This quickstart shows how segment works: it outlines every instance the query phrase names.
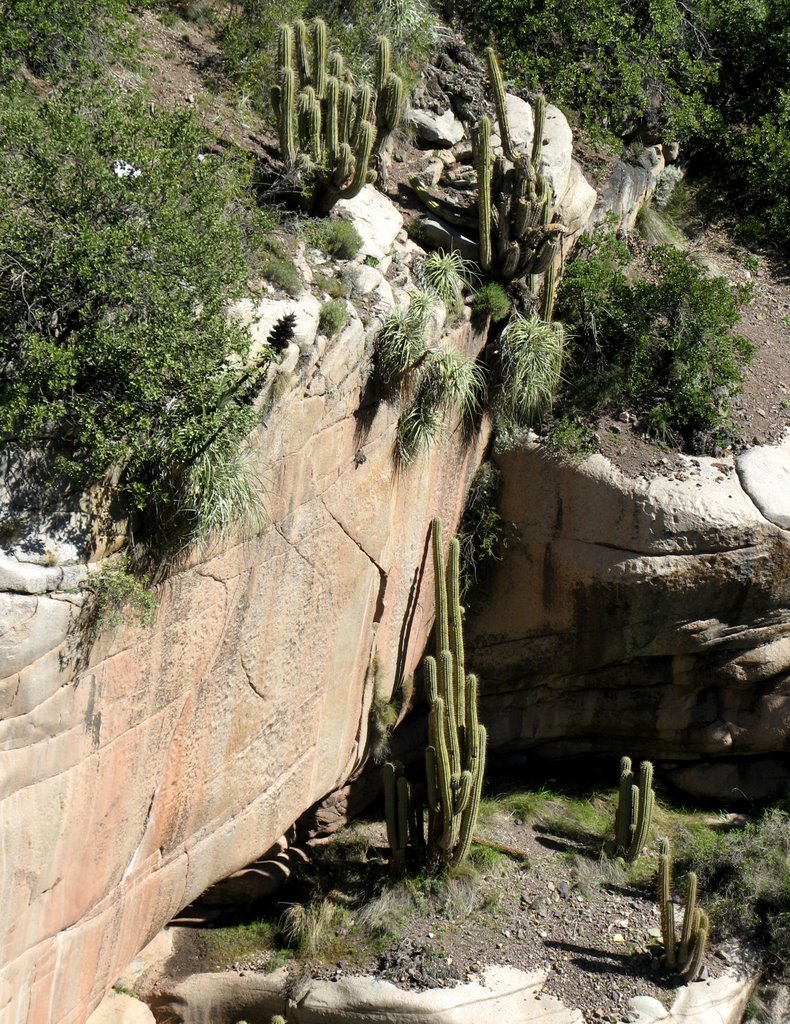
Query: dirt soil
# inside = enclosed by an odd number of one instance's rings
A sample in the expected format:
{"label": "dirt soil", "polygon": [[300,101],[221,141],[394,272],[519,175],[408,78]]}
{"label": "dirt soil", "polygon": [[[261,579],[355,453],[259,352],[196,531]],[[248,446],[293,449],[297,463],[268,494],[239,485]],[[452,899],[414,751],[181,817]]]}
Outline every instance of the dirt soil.
{"label": "dirt soil", "polygon": [[[479,978],[486,967],[496,964],[547,972],[543,990],[582,1012],[586,1022],[634,1020],[627,1003],[635,995],[651,995],[670,1007],[680,979],[666,978],[661,966],[660,925],[654,894],[655,854],[647,852],[640,862],[644,881],[633,883],[622,865],[603,856],[600,843],[569,822],[565,828],[549,815],[545,824],[524,822],[516,814],[497,811],[477,826],[479,838],[516,850],[514,857],[473,846],[472,870],[462,871],[444,882],[421,876],[391,886],[387,877],[385,828],[378,822],[358,822],[334,841],[346,849],[322,889],[343,912],[330,923],[321,943],[326,957],[302,953],[290,963],[293,974],[336,980],[346,975],[374,975],[407,989],[449,987]],[[213,942],[211,928],[179,929],[167,976],[171,981],[197,971],[217,970],[268,971],[289,961],[273,948],[246,949],[237,955]],[[731,948],[713,946],[708,952],[699,984],[703,985],[733,964],[736,955]],[[306,894],[284,891],[258,910],[276,926],[289,902]]]}

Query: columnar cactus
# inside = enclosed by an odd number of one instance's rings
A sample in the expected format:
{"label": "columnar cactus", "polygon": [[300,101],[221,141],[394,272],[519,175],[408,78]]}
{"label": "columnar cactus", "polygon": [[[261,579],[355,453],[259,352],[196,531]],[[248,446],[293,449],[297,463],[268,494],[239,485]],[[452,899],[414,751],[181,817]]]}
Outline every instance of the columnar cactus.
{"label": "columnar cactus", "polygon": [[387,140],[400,122],[403,109],[403,82],[391,69],[391,47],[384,36],[378,41],[375,77],[377,89],[365,84],[355,89],[345,69],[342,56],[334,50],[330,54],[326,24],[317,17],[312,23],[310,32],[303,21],[280,27],[277,47],[279,76],[270,96],[277,120],[281,156],[288,172],[297,179],[302,189],[303,205],[311,212],[326,213],[339,198],[352,198],[367,182],[375,179],[373,164],[379,157]]}
{"label": "columnar cactus", "polygon": [[490,142],[491,126],[487,118],[482,119],[474,135],[474,155],[478,187],[478,221],[480,241],[480,262],[484,270],[495,270],[506,280],[543,274],[555,263],[558,250],[557,239],[566,231],[563,225],[553,222],[552,188],[540,171],[546,106],[545,98],[540,96],[535,105],[535,129],[531,154],[521,153],[514,147],[507,110],[504,80],[494,50],[489,46],[486,53],[495,107],[504,156],[493,161]]}
{"label": "columnar cactus", "polygon": [[[431,869],[460,864],[468,854],[481,798],[486,752],[486,729],[477,721],[478,684],[475,676],[465,671],[459,579],[460,571],[460,545],[456,538],[451,542],[449,565],[445,571],[441,523],[437,518],[433,522],[433,546],[436,608],[436,657],[425,658],[425,686],[429,707],[429,743],[425,752],[425,786],[415,785],[410,788],[397,764],[385,765],[385,806],[393,869],[397,873],[402,872],[406,854],[404,843],[408,831],[408,839]],[[427,838],[424,829],[424,806],[428,811]]]}
{"label": "columnar cactus", "polygon": [[661,839],[659,849],[658,892],[662,936],[665,952],[665,964],[668,969],[679,974],[686,983],[692,981],[699,975],[708,938],[710,925],[707,913],[696,905],[698,880],[694,872],[688,872],[685,907],[680,942],[677,939],[671,888],[672,861],[669,840]]}
{"label": "columnar cactus", "polygon": [[629,861],[635,861],[639,856],[647,840],[653,812],[655,795],[652,788],[653,768],[652,763],[645,761],[640,766],[638,784],[634,784],[631,760],[627,757],[622,757],[620,765],[619,799],[616,813],[615,838],[617,851]]}

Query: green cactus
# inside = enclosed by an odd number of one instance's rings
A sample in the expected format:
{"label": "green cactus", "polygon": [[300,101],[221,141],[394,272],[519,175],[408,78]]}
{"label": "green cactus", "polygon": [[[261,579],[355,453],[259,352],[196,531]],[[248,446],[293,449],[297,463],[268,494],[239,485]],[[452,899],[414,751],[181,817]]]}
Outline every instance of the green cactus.
{"label": "green cactus", "polygon": [[658,892],[662,936],[665,952],[665,964],[669,970],[678,973],[685,982],[693,981],[700,972],[711,925],[706,912],[697,906],[698,879],[694,872],[689,872],[686,877],[687,881],[685,906],[680,941],[677,940],[671,882],[672,861],[669,841],[661,838],[659,849]]}
{"label": "green cactus", "polygon": [[[384,767],[385,809],[394,872],[402,872],[406,861],[405,839],[407,831],[399,815],[406,815],[409,842],[431,869],[459,865],[468,855],[481,798],[486,756],[486,729],[477,721],[478,682],[475,676],[465,672],[460,595],[460,545],[456,538],[451,542],[449,564],[445,570],[441,522],[436,518],[433,522],[433,545],[436,615],[436,655],[425,658],[425,691],[429,707],[428,742],[425,753],[425,784],[417,783],[408,789],[399,766],[390,763]],[[427,836],[424,828],[427,809]]]}
{"label": "green cactus", "polygon": [[436,603],[436,658],[426,658],[426,692],[429,704],[429,746],[426,752],[427,791],[429,795],[428,857],[433,866],[458,866],[467,856],[479,807],[485,763],[486,731],[477,720],[477,679],[465,673],[459,579],[460,565],[460,545],[456,538],[451,542],[449,566],[445,569],[440,519],[433,522],[433,548]]}
{"label": "green cactus", "polygon": [[[537,290],[537,276],[548,272],[555,264],[557,253],[556,238],[565,232],[564,226],[553,222],[554,213],[551,186],[540,171],[546,111],[546,99],[541,95],[535,103],[535,129],[531,154],[520,153],[514,146],[507,112],[505,84],[495,52],[491,46],[485,51],[504,156],[496,159],[491,173],[490,121],[483,117],[475,133],[475,161],[478,189],[478,213],[481,266],[485,269],[495,269],[504,280],[530,278],[532,289]],[[544,304],[553,307],[553,288],[544,285]]]}
{"label": "green cactus", "polygon": [[653,768],[652,764],[646,761],[641,763],[638,784],[634,785],[630,758],[622,757],[620,764],[620,776],[619,795],[615,825],[615,838],[617,851],[629,861],[637,860],[647,840],[653,812],[655,796],[652,788]]}
{"label": "green cactus", "polygon": [[[310,212],[326,214],[340,198],[353,198],[367,182],[375,179],[374,167],[388,138],[400,122],[403,108],[403,82],[390,71],[391,53],[390,42],[383,37],[378,42],[376,77],[382,88],[376,92],[367,83],[355,88],[344,67],[342,56],[334,50],[330,53],[326,24],[316,17],[309,28],[302,20],[280,27],[277,41],[278,81],[271,93],[272,104],[277,121],[281,155],[287,171],[301,189],[303,206]],[[311,52],[308,46],[308,36],[312,41]]]}

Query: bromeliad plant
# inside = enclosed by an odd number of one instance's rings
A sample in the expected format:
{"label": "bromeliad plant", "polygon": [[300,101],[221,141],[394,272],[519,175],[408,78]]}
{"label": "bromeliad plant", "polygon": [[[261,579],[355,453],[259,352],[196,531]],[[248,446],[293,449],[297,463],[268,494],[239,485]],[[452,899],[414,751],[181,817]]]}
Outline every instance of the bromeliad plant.
{"label": "bromeliad plant", "polygon": [[466,673],[462,629],[462,610],[460,602],[460,545],[456,538],[450,544],[449,566],[445,569],[441,523],[438,518],[433,521],[433,547],[436,609],[436,657],[425,658],[425,683],[429,709],[429,742],[425,752],[425,782],[410,784],[400,765],[389,763],[384,768],[385,807],[393,870],[397,875],[405,870],[408,845],[431,870],[458,866],[468,855],[480,803],[486,755],[486,730],[478,721],[478,684],[476,676]]}
{"label": "bromeliad plant", "polygon": [[710,925],[707,913],[696,905],[698,885],[697,875],[693,872],[687,873],[686,898],[682,928],[679,943],[677,938],[671,888],[672,860],[669,841],[664,837],[659,843],[658,898],[661,920],[662,939],[665,951],[665,964],[668,969],[679,974],[686,983],[695,980],[700,971],[709,933]]}
{"label": "bromeliad plant", "polygon": [[342,55],[336,51],[329,52],[326,24],[317,17],[311,24],[311,32],[301,19],[292,26],[281,25],[278,37],[278,83],[272,88],[271,99],[277,121],[281,156],[288,172],[296,176],[302,190],[302,204],[308,212],[327,213],[339,199],[355,197],[367,182],[375,180],[374,166],[391,134],[400,123],[404,104],[403,82],[391,69],[391,44],[385,36],[378,37],[374,84],[355,85],[345,68]]}
{"label": "bromeliad plant", "polygon": [[527,154],[516,149],[513,143],[506,103],[504,80],[493,48],[488,47],[486,54],[503,152],[502,156],[493,157],[491,142],[492,124],[487,115],[482,118],[473,136],[474,156],[478,188],[478,210],[481,266],[484,270],[496,272],[505,281],[529,277],[531,289],[537,292],[539,275],[547,274],[543,289],[543,319],[550,319],[554,301],[554,276],[548,274],[558,255],[558,241],[566,227],[555,221],[551,185],[540,170],[546,111],[545,97],[539,96],[534,108],[534,131],[531,153]]}

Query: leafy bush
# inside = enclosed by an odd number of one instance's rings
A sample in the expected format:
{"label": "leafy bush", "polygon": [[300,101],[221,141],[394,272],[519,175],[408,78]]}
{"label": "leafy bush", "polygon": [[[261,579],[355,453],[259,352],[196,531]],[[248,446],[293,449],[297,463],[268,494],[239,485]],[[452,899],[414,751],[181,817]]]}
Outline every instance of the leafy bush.
{"label": "leafy bush", "polygon": [[354,225],[348,221],[340,219],[330,219],[316,222],[312,225],[309,233],[312,242],[329,255],[344,260],[354,259],[361,247],[362,240]]}
{"label": "leafy bush", "polygon": [[574,417],[565,417],[551,426],[547,440],[549,450],[559,457],[575,462],[582,461],[597,451],[598,447],[594,432],[589,425]]}
{"label": "leafy bush", "polygon": [[481,583],[493,563],[502,559],[507,543],[506,527],[498,507],[501,488],[501,473],[493,462],[487,461],[480,466],[471,483],[465,508],[457,536],[461,547],[460,576],[461,598],[465,601],[471,589]]}
{"label": "leafy bush", "polygon": [[128,45],[130,34],[126,17],[130,4],[129,0],[98,0],[90,4],[75,0],[5,0],[0,9],[0,75],[23,63],[35,73],[43,75],[60,74],[82,68],[104,50],[109,54]]}
{"label": "leafy bush", "polygon": [[347,322],[348,318],[348,312],[344,301],[337,299],[333,299],[323,305],[319,317],[319,329],[330,337],[334,336],[340,332]]}
{"label": "leafy bush", "polygon": [[4,370],[0,382],[0,431],[7,444],[42,446],[58,456],[57,468],[85,484],[101,479],[112,467],[129,511],[150,513],[159,527],[197,529],[223,470],[223,508],[236,508],[227,485],[242,440],[258,419],[252,404],[272,353],[266,347],[252,367],[244,368],[249,336],[224,315],[228,300],[244,293],[248,272],[248,246],[260,222],[248,193],[248,165],[234,154],[221,158],[201,154],[203,131],[190,113],[151,111],[146,97],[127,99],[100,90],[65,94],[37,103],[14,88],[0,96],[0,318]]}
{"label": "leafy bush", "polygon": [[505,319],[510,313],[512,306],[509,298],[504,288],[496,282],[488,282],[477,290],[473,300],[472,310],[475,316],[481,318],[488,316],[495,322]]}
{"label": "leafy bush", "polygon": [[153,620],[156,604],[155,594],[148,588],[148,581],[146,577],[141,578],[130,569],[127,559],[122,557],[118,560],[104,565],[100,573],[93,577],[89,585],[94,595],[96,620],[111,626],[121,624],[123,611],[130,612],[142,625],[150,625]]}
{"label": "leafy bush", "polygon": [[714,925],[720,934],[754,938],[764,950],[766,966],[770,973],[786,981],[790,980],[790,813],[776,808],[764,812],[761,817],[743,827],[726,830],[703,828],[687,834],[680,848],[680,858],[683,868],[696,871]]}
{"label": "leafy bush", "polygon": [[584,411],[610,404],[628,408],[637,413],[651,431],[665,439],[697,446],[727,424],[732,396],[739,390],[745,365],[751,357],[751,343],[729,331],[738,319],[739,295],[721,278],[708,278],[686,254],[666,246],[650,251],[650,277],[629,278],[623,270],[631,260],[624,246],[610,236],[599,235],[588,240],[587,248],[568,266],[560,291],[558,312],[574,338],[574,372],[569,388],[570,399]]}

